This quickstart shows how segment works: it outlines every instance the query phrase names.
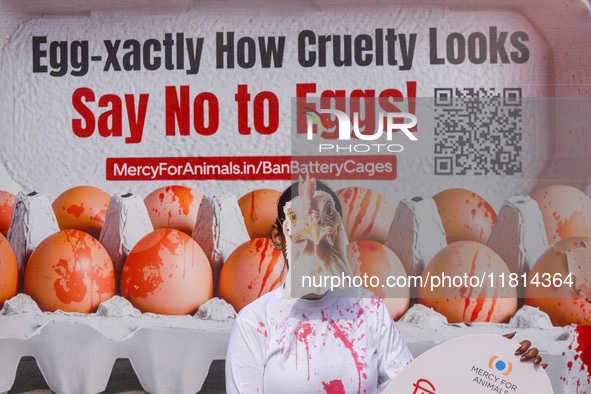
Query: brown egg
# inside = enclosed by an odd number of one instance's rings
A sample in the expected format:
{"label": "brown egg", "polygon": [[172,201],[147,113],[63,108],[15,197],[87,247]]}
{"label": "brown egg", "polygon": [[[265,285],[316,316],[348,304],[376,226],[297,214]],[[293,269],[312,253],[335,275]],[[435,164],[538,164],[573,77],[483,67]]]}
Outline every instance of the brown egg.
{"label": "brown egg", "polygon": [[437,206],[446,234],[447,244],[463,240],[475,241],[486,243],[491,233],[496,221],[497,215],[493,208],[481,197],[475,193],[467,190],[466,189],[448,189],[436,194],[433,198]]}
{"label": "brown egg", "polygon": [[351,242],[363,239],[376,241],[381,243],[385,242],[395,214],[395,207],[382,195],[370,189],[358,187],[346,187],[336,192],[342,208],[342,219],[349,241]]}
{"label": "brown egg", "polygon": [[258,189],[246,194],[239,199],[238,202],[244,218],[247,230],[251,239],[258,238],[266,238],[270,237],[272,224],[276,221],[277,215],[277,202],[282,192],[270,189]]}
{"label": "brown egg", "polygon": [[106,249],[94,238],[85,232],[70,229],[60,231],[46,238],[33,252],[27,264],[24,277],[24,292],[32,297],[43,311],[51,311],[60,310],[71,312],[89,313],[95,310],[99,304],[115,295],[115,288],[116,282],[113,264]]}
{"label": "brown egg", "polygon": [[0,308],[2,308],[4,302],[17,294],[18,290],[18,264],[12,248],[6,238],[0,233]]}
{"label": "brown egg", "polygon": [[[562,326],[572,324],[591,325],[591,237],[570,237],[559,241],[552,245],[542,254],[528,274],[528,280],[524,295],[526,304],[537,307],[548,314],[553,324],[557,326]],[[568,282],[573,281],[572,287]]]}
{"label": "brown egg", "polygon": [[137,243],[128,256],[122,272],[121,281],[121,295],[126,298],[137,308],[141,311],[169,315],[177,315],[193,313],[205,302],[212,298],[213,286],[212,272],[208,259],[200,246],[188,235],[178,230],[172,229],[158,229],[148,234]]}
{"label": "brown egg", "polygon": [[[400,260],[392,250],[380,243],[368,240],[360,240],[347,244],[347,257],[354,275],[365,279],[363,286],[372,291],[384,299],[386,307],[393,319],[397,319],[403,315],[408,309],[409,305],[409,288],[406,283],[407,276],[404,268]],[[387,286],[388,277],[397,278],[399,286]]]}
{"label": "brown egg", "polygon": [[535,192],[531,196],[538,204],[542,213],[549,245],[562,239],[576,236],[587,237],[591,236],[591,199],[583,192],[573,187],[565,185],[553,185]]}
{"label": "brown egg", "polygon": [[[511,272],[501,258],[491,249],[482,243],[473,241],[458,241],[447,246],[435,255],[422,274],[423,284],[418,290],[419,302],[446,316],[450,323],[495,322],[502,322],[514,315],[517,308],[517,295],[516,288],[508,285],[501,286],[499,280],[502,274],[507,282]],[[491,287],[490,275],[495,279]]]}
{"label": "brown egg", "polygon": [[80,186],[69,189],[56,198],[52,205],[60,230],[75,229],[91,234],[94,237],[98,239],[104,223],[107,209],[111,196],[105,192],[97,188],[89,186]]}
{"label": "brown egg", "polygon": [[171,228],[182,231],[190,236],[195,225],[199,209],[203,196],[189,187],[173,185],[156,189],[145,198],[144,201],[154,228],[154,229]]}
{"label": "brown egg", "polygon": [[281,285],[284,260],[281,252],[275,249],[270,238],[257,238],[240,245],[225,261],[220,274],[219,285],[219,297],[227,301],[238,311],[251,302]]}
{"label": "brown egg", "polygon": [[13,212],[14,204],[16,197],[15,195],[9,192],[0,190],[0,233],[5,236],[7,236],[7,233],[10,226]]}

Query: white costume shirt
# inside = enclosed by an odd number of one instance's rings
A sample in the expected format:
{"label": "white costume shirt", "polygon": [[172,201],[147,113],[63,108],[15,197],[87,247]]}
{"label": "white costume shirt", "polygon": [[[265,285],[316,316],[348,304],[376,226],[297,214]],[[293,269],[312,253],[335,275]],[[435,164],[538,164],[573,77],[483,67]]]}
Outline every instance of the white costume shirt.
{"label": "white costume shirt", "polygon": [[381,392],[398,371],[412,361],[412,356],[389,314],[382,300],[378,296],[364,297],[345,298],[346,294],[343,290],[336,290],[317,300],[297,299],[282,299],[283,290],[281,287],[252,302],[240,312],[233,326],[226,359],[226,393],[372,393]]}

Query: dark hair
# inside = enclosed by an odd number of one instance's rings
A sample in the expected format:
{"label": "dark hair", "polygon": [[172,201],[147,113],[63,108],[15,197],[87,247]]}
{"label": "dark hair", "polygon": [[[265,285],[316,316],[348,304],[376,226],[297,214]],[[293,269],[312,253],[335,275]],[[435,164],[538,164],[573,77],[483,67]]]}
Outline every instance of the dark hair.
{"label": "dark hair", "polygon": [[[284,208],[287,203],[299,195],[299,182],[295,182],[289,187],[284,191],[278,200],[277,205],[277,218],[276,222],[279,232],[283,234],[283,222],[286,220],[285,215]],[[328,186],[322,182],[317,180],[316,183],[316,190],[325,192],[329,194],[333,199],[335,203],[335,207],[338,213],[342,216],[342,210],[340,202],[335,192]]]}

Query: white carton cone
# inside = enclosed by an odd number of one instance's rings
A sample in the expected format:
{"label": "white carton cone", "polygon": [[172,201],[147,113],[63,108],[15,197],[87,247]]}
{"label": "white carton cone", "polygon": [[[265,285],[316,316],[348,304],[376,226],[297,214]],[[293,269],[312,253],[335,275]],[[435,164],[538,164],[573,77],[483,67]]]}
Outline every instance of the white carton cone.
{"label": "white carton cone", "polygon": [[212,361],[216,359],[225,359],[229,334],[179,328],[139,328],[126,344],[129,359],[144,390],[151,393],[194,393],[200,391],[207,375]]}
{"label": "white carton cone", "polygon": [[207,196],[204,196],[199,207],[196,222],[192,232],[192,237],[201,247],[204,251],[210,262],[212,269],[217,266],[221,266],[223,261],[219,252],[216,248],[214,238],[217,232],[216,228],[214,228],[214,224],[218,222],[216,218],[215,199]]}
{"label": "white carton cone", "polygon": [[52,391],[62,394],[97,393],[105,390],[114,363],[117,358],[117,343],[107,338],[91,326],[81,323],[59,322],[53,322],[44,326],[39,335],[29,340],[29,349],[34,356],[45,379]]}
{"label": "white carton cone", "polygon": [[503,260],[512,272],[520,275],[529,272],[539,257],[548,247],[547,238],[542,215],[537,202],[528,196],[515,196],[506,200],[499,212],[495,225],[487,243]]}
{"label": "white carton cone", "polygon": [[107,250],[113,262],[117,277],[119,278],[128,255],[139,240],[154,230],[146,207],[142,198],[136,195],[129,193],[124,195],[117,194],[113,195],[108,206],[104,224],[99,237],[99,241]]}
{"label": "white carton cone", "polygon": [[18,365],[23,354],[20,346],[12,344],[15,342],[22,342],[22,340],[14,339],[0,339],[0,347],[2,350],[0,353],[0,393],[5,393],[10,390],[14,383]]}
{"label": "white carton cone", "polygon": [[44,239],[60,230],[52,207],[48,199],[42,194],[35,192],[27,193],[19,192],[16,197],[12,219],[7,238],[16,256],[19,269],[19,277],[23,277],[26,264],[30,256],[35,249]]}
{"label": "white carton cone", "polygon": [[401,200],[396,210],[395,216],[385,243],[400,259],[408,275],[420,275],[434,255],[446,246],[446,238],[444,228],[434,200],[430,198],[425,199],[419,198]]}
{"label": "white carton cone", "polygon": [[236,196],[229,195],[221,197],[204,197],[198,211],[198,216],[192,234],[192,238],[201,246],[209,260],[212,268],[214,287],[214,295],[217,295],[218,281],[219,275],[223,263],[234,250],[240,245],[250,240],[250,238]]}

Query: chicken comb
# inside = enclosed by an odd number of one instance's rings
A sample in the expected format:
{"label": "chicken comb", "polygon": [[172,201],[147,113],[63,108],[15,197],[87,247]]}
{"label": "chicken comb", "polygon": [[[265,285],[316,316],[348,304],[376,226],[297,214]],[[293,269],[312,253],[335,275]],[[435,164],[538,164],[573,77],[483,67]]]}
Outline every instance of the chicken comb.
{"label": "chicken comb", "polygon": [[310,178],[308,173],[306,175],[306,179],[304,180],[301,175],[299,178],[299,185],[298,189],[299,195],[303,201],[304,214],[312,214],[312,205],[313,197],[316,191],[316,182],[315,178]]}

